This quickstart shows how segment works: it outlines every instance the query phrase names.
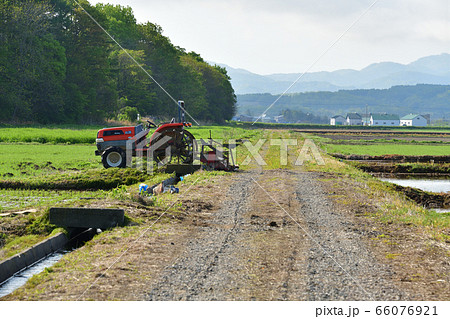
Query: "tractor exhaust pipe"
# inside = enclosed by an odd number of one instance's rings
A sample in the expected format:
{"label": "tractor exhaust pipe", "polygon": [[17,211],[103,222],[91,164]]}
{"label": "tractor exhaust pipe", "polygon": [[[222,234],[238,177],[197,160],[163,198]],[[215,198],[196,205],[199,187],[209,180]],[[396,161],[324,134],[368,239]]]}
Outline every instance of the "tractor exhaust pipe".
{"label": "tractor exhaust pipe", "polygon": [[180,100],[178,102],[178,117],[179,123],[185,123],[185,105],[184,101]]}

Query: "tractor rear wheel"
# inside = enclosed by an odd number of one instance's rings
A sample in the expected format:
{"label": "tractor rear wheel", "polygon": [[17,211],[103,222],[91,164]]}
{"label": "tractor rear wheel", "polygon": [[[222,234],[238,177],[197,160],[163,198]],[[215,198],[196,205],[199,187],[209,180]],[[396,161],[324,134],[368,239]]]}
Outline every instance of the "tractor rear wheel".
{"label": "tractor rear wheel", "polygon": [[117,167],[122,168],[126,167],[126,156],[124,151],[120,148],[114,147],[110,147],[103,153],[102,158],[102,162],[104,167],[106,168],[113,167]]}
{"label": "tractor rear wheel", "polygon": [[151,145],[156,143],[161,139],[169,137],[171,139],[161,145],[158,149],[154,151],[154,158],[159,165],[175,164],[192,164],[194,160],[194,156],[197,151],[197,144],[193,135],[186,130],[177,130],[170,129],[161,131],[159,135],[151,141]]}
{"label": "tractor rear wheel", "polygon": [[194,160],[194,155],[196,155],[197,150],[197,146],[196,141],[193,135],[189,132],[185,130],[182,136],[180,143],[179,142],[177,157],[178,155],[178,161],[180,161],[180,159],[183,164],[192,164]]}

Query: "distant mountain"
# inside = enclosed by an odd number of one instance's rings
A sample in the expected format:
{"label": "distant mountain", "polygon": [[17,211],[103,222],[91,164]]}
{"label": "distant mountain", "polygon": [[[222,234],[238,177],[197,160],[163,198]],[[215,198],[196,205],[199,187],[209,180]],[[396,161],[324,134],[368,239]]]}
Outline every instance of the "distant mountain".
{"label": "distant mountain", "polygon": [[[333,92],[344,89],[387,89],[393,86],[400,85],[432,84],[445,85],[450,85],[450,54],[444,53],[443,54],[424,57],[407,65],[390,62],[384,62],[372,64],[360,71],[347,69],[330,72],[314,72],[305,74],[289,91],[289,93],[314,92],[321,91],[331,91]],[[236,69],[223,64],[218,64],[227,69],[229,75],[236,94],[266,93],[275,94],[283,93],[296,79],[300,77],[300,73],[261,75],[253,73],[243,69]]]}
{"label": "distant mountain", "polygon": [[[278,99],[280,95],[262,94],[246,94],[237,96],[238,114],[258,116],[264,112],[269,116],[276,116],[288,109],[316,115],[330,117],[339,114],[344,115],[349,112],[357,112],[363,115],[366,111],[374,113],[390,113],[402,116],[410,113],[429,114],[434,119],[450,118],[450,85],[417,84],[412,86],[394,86],[388,89],[371,89],[341,90],[337,92],[312,92],[287,94]],[[277,103],[272,105],[277,98]]]}

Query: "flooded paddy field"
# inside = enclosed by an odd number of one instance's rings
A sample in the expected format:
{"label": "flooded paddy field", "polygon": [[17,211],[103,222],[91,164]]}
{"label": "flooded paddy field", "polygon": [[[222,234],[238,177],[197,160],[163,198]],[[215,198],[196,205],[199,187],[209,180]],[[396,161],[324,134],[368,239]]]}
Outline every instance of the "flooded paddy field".
{"label": "flooded paddy field", "polygon": [[351,130],[347,132],[339,131],[320,132],[317,140],[321,145],[323,149],[334,157],[378,178],[382,181],[391,183],[397,191],[401,192],[421,206],[431,209],[436,209],[440,212],[446,212],[450,207],[450,132],[445,130],[438,131],[392,130]]}
{"label": "flooded paddy field", "polygon": [[380,180],[396,184],[405,187],[410,187],[417,188],[424,191],[438,193],[450,193],[450,179],[441,180],[427,179],[409,179],[387,178],[380,178]]}

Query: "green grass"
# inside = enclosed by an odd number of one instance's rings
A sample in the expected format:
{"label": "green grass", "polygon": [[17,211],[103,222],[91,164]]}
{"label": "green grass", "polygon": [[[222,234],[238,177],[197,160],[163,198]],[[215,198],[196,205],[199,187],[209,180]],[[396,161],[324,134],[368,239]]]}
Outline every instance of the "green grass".
{"label": "green grass", "polygon": [[97,129],[70,129],[48,128],[33,128],[22,127],[18,128],[0,128],[0,143],[42,143],[65,144],[91,144],[95,143],[97,132],[101,127]]}
{"label": "green grass", "polygon": [[194,126],[186,129],[191,132],[197,140],[201,139],[209,139],[211,130],[211,137],[216,140],[220,140],[239,139],[251,139],[254,137],[259,135],[261,130],[255,128],[251,128],[245,129],[240,127],[220,126]]}
{"label": "green grass", "polygon": [[323,146],[327,153],[355,154],[356,155],[370,155],[374,156],[383,155],[395,154],[408,156],[417,155],[432,155],[437,156],[450,155],[450,145],[440,145],[418,144],[396,144],[388,143],[386,144],[360,145],[332,144],[327,144]]}
{"label": "green grass", "polygon": [[[54,128],[22,127],[0,128],[0,143],[33,143],[72,144],[94,144],[98,130],[103,127],[93,127],[72,129],[68,128]],[[186,129],[194,134],[197,139],[203,138],[204,139],[209,138],[209,133],[210,129],[214,139],[246,138],[250,138],[254,135],[257,128],[253,127],[246,128],[226,126],[194,126]],[[153,131],[151,129],[150,135]]]}
{"label": "green grass", "polygon": [[4,258],[7,258],[13,256],[29,247],[30,247],[41,241],[45,238],[45,236],[33,235],[25,235],[27,236],[16,237],[13,239],[7,242],[7,243],[2,249],[4,253]]}
{"label": "green grass", "polygon": [[[327,155],[324,157],[326,165],[318,165],[314,163],[306,163],[305,168],[310,171],[325,172],[335,175],[331,180],[345,181],[346,187],[353,187],[353,192],[365,194],[369,199],[373,199],[376,204],[378,201],[378,211],[370,216],[383,223],[411,224],[421,227],[428,234],[434,238],[441,241],[449,241],[448,231],[450,224],[450,219],[448,214],[437,213],[433,210],[428,210],[407,199],[404,194],[397,192],[392,184],[378,180],[378,179],[348,164],[336,160]],[[356,199],[346,197],[342,199],[347,205]],[[336,187],[343,187],[340,184]]]}
{"label": "green grass", "polygon": [[77,191],[71,190],[65,191],[43,190],[3,189],[1,190],[0,205],[0,211],[17,211],[29,208],[36,208],[44,206],[48,207],[56,205],[56,206],[63,205],[69,205],[84,199],[99,198],[103,198],[107,196],[105,192],[99,191]]}
{"label": "green grass", "polygon": [[95,149],[95,145],[64,145],[42,144],[0,144],[0,180],[11,179],[20,180],[35,176],[54,174],[60,174],[61,171],[73,170],[82,170],[101,167],[100,158],[94,155]]}

